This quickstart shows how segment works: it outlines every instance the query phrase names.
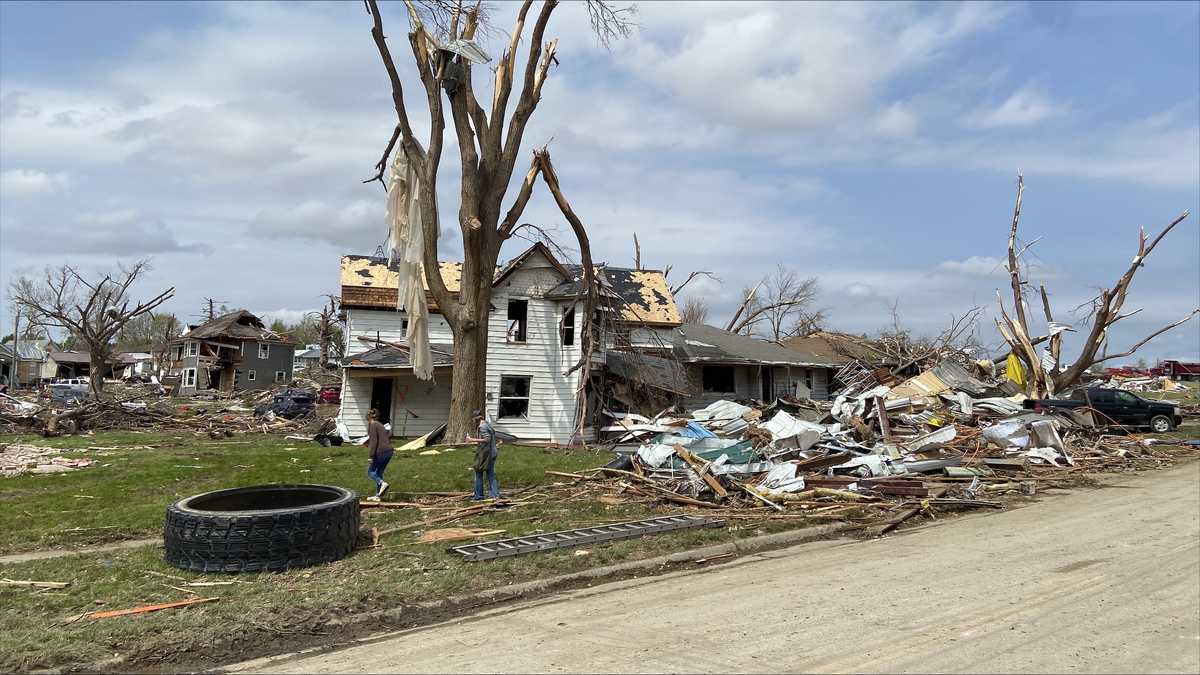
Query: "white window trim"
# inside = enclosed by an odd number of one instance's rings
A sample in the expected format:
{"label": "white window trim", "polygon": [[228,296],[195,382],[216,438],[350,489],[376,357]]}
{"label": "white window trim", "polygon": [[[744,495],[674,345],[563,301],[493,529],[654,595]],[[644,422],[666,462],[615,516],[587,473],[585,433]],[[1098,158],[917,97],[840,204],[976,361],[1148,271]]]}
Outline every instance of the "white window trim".
{"label": "white window trim", "polygon": [[247,381],[256,381],[256,371],[252,369],[247,371]]}
{"label": "white window trim", "polygon": [[190,357],[199,356],[199,342],[195,341],[189,341],[186,345],[187,349],[186,352],[186,356]]}
{"label": "white window trim", "polygon": [[[527,420],[532,406],[532,376],[526,375],[501,375],[500,384],[500,389],[497,395],[497,410],[496,419],[521,420]],[[502,395],[503,387],[503,378],[525,378],[528,382],[528,395],[523,397],[519,396],[506,396]],[[506,416],[502,417],[500,414],[500,408],[504,400],[522,400],[526,401],[525,414],[516,416]]]}
{"label": "white window trim", "polygon": [[274,383],[281,383],[285,381],[286,375],[286,371],[281,370],[275,371],[275,376]]}
{"label": "white window trim", "polygon": [[196,387],[196,381],[197,369],[193,368],[183,369],[183,387]]}
{"label": "white window trim", "polygon": [[258,359],[263,360],[268,359],[270,354],[270,344],[261,342],[258,345]]}

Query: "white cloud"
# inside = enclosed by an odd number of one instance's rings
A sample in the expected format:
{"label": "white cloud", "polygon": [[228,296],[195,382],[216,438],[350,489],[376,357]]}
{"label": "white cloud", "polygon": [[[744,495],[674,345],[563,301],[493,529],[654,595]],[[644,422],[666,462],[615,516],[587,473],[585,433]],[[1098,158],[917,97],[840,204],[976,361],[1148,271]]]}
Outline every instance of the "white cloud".
{"label": "white cloud", "polygon": [[967,116],[965,122],[968,127],[986,129],[1017,126],[1031,126],[1052,118],[1066,115],[1070,107],[1053,101],[1045,93],[1028,86],[1014,92],[1002,103],[993,109],[979,110]]}
{"label": "white cloud", "polygon": [[905,104],[901,102],[896,102],[886,107],[876,115],[873,124],[875,131],[881,135],[899,138],[907,138],[913,136],[917,131],[919,124],[918,116]]}
{"label": "white cloud", "polygon": [[7,198],[17,198],[40,194],[54,193],[65,190],[70,183],[67,174],[63,172],[48,172],[32,169],[10,169],[0,172],[0,193]]}
{"label": "white cloud", "polygon": [[994,257],[982,256],[972,256],[963,260],[953,261],[955,260],[945,261],[939,264],[939,269],[952,273],[987,277],[999,274],[1007,274],[1007,267],[1004,261]]}

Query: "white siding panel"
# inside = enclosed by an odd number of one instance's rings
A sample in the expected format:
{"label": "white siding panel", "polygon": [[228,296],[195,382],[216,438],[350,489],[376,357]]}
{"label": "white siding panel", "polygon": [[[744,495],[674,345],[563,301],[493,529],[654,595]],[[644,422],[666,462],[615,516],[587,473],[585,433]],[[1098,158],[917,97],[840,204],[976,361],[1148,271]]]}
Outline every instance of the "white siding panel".
{"label": "white siding panel", "polygon": [[[489,344],[485,391],[489,413],[496,423],[496,428],[524,439],[535,439],[568,442],[574,430],[576,406],[576,393],[580,380],[579,371],[565,377],[561,374],[573,365],[580,356],[579,332],[583,317],[577,315],[575,345],[563,346],[559,333],[559,323],[565,303],[540,299],[542,294],[561,281],[561,276],[549,267],[522,268],[512,273],[494,292],[493,303],[497,309],[491,316],[489,327]],[[498,419],[500,382],[503,375],[530,376],[530,404],[527,417],[523,419]],[[524,344],[508,343],[507,338],[507,306],[509,299],[528,299],[527,340]]]}
{"label": "white siding panel", "polygon": [[358,378],[345,376],[349,373],[344,372],[341,396],[340,416],[352,437],[358,437],[367,434],[366,416],[370,406],[371,386],[372,378]]}
{"label": "white siding panel", "polygon": [[451,378],[448,372],[439,371],[431,381],[423,381],[416,378],[409,370],[398,374],[394,381],[392,414],[391,412],[392,435],[399,437],[413,437],[423,435],[446,423],[451,399]]}
{"label": "white siding panel", "polygon": [[[348,309],[347,314],[347,336],[346,355],[359,354],[375,347],[373,343],[358,339],[360,336],[392,342],[404,342],[405,338],[402,328],[407,313],[381,310]],[[429,332],[431,343],[453,343],[452,332],[443,315],[435,313],[429,316]]]}

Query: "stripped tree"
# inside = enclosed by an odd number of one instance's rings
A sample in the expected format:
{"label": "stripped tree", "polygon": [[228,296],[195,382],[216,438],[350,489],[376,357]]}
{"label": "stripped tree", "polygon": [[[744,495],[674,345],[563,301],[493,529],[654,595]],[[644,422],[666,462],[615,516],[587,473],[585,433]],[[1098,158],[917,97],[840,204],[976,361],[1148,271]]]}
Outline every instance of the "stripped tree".
{"label": "stripped tree", "polygon": [[[1028,283],[1022,273],[1021,260],[1036,240],[1018,249],[1017,235],[1024,188],[1023,176],[1018,173],[1015,203],[1008,240],[1007,262],[1013,305],[1013,315],[1008,314],[1003,297],[997,292],[1001,317],[995,320],[999,331],[1025,369],[1027,394],[1034,397],[1063,390],[1077,382],[1090,367],[1114,359],[1128,357],[1154,338],[1186,322],[1200,312],[1200,308],[1195,309],[1181,319],[1156,330],[1126,350],[1111,354],[1107,352],[1109,329],[1119,321],[1139,313],[1141,309],[1122,313],[1127,294],[1136,272],[1145,264],[1145,260],[1168,233],[1189,216],[1189,211],[1185,211],[1168,224],[1157,236],[1149,240],[1143,227],[1139,230],[1138,247],[1130,265],[1111,287],[1102,289],[1098,295],[1080,307],[1089,308],[1083,323],[1088,324],[1085,340],[1075,360],[1067,366],[1060,365],[1064,333],[1075,332],[1075,328],[1055,320],[1045,285],[1040,285],[1038,290],[1047,328],[1046,334],[1038,335],[1030,327],[1029,310],[1026,298]],[[1039,355],[1036,346],[1043,343],[1049,343]]]}
{"label": "stripped tree", "polygon": [[816,277],[801,278],[795,271],[778,264],[774,273],[765,277],[752,288],[744,289],[745,298],[727,324],[725,329],[732,332],[749,334],[756,333],[769,340],[778,341],[788,338],[807,335],[821,329],[825,316],[824,310],[811,308],[820,290]]}
{"label": "stripped tree", "polygon": [[[404,211],[414,221],[407,245],[419,240],[419,248],[400,260],[421,268],[431,297],[451,328],[455,346],[447,436],[458,441],[472,430],[471,411],[483,407],[488,321],[494,271],[502,244],[520,228],[519,219],[532,194],[536,177],[542,173],[580,242],[587,288],[592,287],[592,271],[582,224],[567,209],[544,150],[536,154],[506,211],[504,205],[527,125],[538,104],[551,66],[557,64],[557,40],[545,41],[545,32],[558,1],[545,0],[534,13],[532,0],[520,4],[507,46],[495,65],[490,106],[485,108],[476,96],[473,65],[488,58],[473,42],[485,19],[487,9],[478,3],[464,7],[461,0],[405,0],[410,29],[408,43],[430,118],[430,133],[426,144],[417,139],[412,125],[399,71],[384,32],[382,15],[376,0],[364,0],[373,23],[371,34],[389,78],[397,122],[371,180],[383,180],[390,166],[393,189],[399,184],[411,198]],[[459,205],[456,220],[461,233],[464,255],[460,291],[451,292],[439,274],[438,241],[441,229],[437,200],[437,185],[448,107],[459,153]],[[584,3],[596,34],[602,42],[626,36],[632,28],[630,8],[617,8],[597,0]],[[419,321],[411,321],[407,338],[415,353],[427,335]],[[521,39],[528,39],[523,67],[518,71]],[[398,305],[424,303],[423,298],[400,296]],[[417,376],[430,376],[416,367]],[[582,361],[574,368],[587,368]],[[585,313],[584,329],[590,317]]]}
{"label": "stripped tree", "polygon": [[104,369],[112,364],[115,336],[130,320],[151,311],[173,296],[174,288],[170,288],[143,302],[133,303],[130,299],[130,287],[150,268],[148,260],[141,260],[128,267],[122,266],[116,278],[110,274],[95,282],[89,281],[71,266],[65,265],[57,269],[47,268],[41,281],[24,275],[13,282],[11,292],[13,301],[34,324],[68,331],[83,342],[89,353],[91,394],[97,399],[103,388]]}

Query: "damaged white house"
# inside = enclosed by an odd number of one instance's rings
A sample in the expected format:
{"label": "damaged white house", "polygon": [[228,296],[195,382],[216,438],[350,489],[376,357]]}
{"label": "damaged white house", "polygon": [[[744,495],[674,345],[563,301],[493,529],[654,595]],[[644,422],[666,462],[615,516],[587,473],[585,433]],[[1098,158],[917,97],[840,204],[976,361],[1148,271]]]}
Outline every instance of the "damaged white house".
{"label": "damaged white house", "polygon": [[[600,266],[595,269],[601,298],[594,325],[597,339],[586,394],[585,437],[607,422],[600,417],[604,410],[660,409],[674,403],[699,407],[712,398],[766,398],[788,394],[805,396],[803,360],[789,350],[751,338],[727,334],[717,341],[710,326],[682,327],[675,301],[662,272]],[[545,245],[535,244],[498,270],[494,278],[485,383],[485,406],[497,429],[523,439],[567,443],[577,439],[582,370],[563,375],[580,357],[583,302],[578,299],[581,268],[559,262]],[[367,412],[375,407],[383,421],[391,421],[393,436],[410,437],[430,432],[446,422],[451,396],[453,341],[451,329],[429,294],[429,333],[434,369],[432,380],[419,380],[413,373],[405,342],[406,314],[395,310],[398,274],[385,258],[350,255],[341,258],[340,280],[346,339],[340,416],[352,436],[365,434]],[[696,346],[719,341],[726,347],[756,343],[761,349],[719,357]],[[439,270],[449,291],[459,290],[462,263],[442,262]],[[702,341],[692,337],[703,331]]]}

